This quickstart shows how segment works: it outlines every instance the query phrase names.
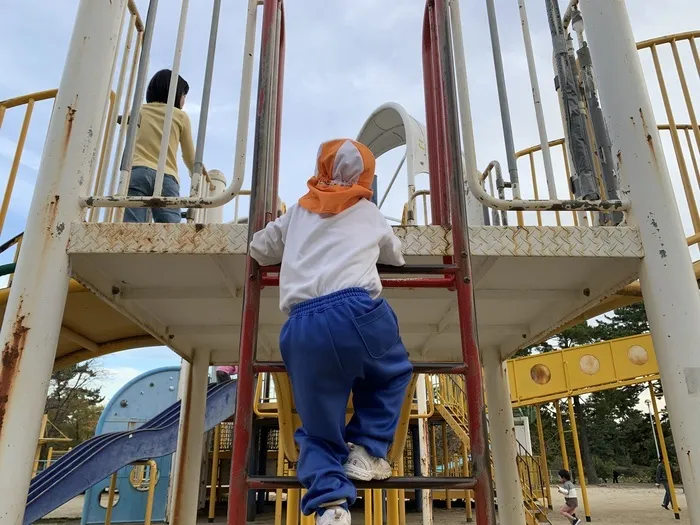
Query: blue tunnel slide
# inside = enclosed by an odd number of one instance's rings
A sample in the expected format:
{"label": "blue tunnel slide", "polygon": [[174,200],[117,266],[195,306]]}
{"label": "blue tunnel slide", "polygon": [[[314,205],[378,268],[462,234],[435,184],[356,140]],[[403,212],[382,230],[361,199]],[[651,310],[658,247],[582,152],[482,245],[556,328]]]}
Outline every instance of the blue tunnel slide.
{"label": "blue tunnel slide", "polygon": [[[99,435],[79,445],[33,479],[30,486],[23,525],[29,525],[70,500],[123,467],[133,462],[155,458],[174,453],[177,445],[181,403],[178,401],[137,429]],[[205,432],[233,415],[235,410],[236,380],[215,384],[208,388],[206,404]]]}

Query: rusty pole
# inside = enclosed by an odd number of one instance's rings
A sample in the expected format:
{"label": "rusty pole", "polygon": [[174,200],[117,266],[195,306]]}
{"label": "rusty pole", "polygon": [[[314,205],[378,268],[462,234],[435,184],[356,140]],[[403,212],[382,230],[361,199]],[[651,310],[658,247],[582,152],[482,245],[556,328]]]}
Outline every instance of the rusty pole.
{"label": "rusty pole", "polygon": [[0,362],[0,466],[0,524],[22,525],[36,443],[27,437],[38,435],[55,355],[70,276],[69,260],[66,250],[72,222],[79,220],[81,209],[78,200],[95,166],[102,111],[110,91],[109,78],[118,43],[117,34],[127,1],[95,2],[91,0],[81,0],[46,140],[17,268],[0,332],[1,357]]}
{"label": "rusty pole", "polygon": [[195,523],[197,514],[200,480],[200,466],[202,454],[207,392],[208,372],[210,354],[209,350],[199,349],[194,351],[192,362],[185,372],[187,373],[185,390],[182,397],[177,449],[176,454],[176,473],[173,484],[171,524],[176,525]]}
{"label": "rusty pole", "polygon": [[638,228],[646,256],[640,262],[640,280],[663,387],[686,497],[690,525],[700,525],[700,351],[700,332],[696,323],[700,315],[700,298],[683,228],[651,103],[626,6],[624,0],[609,0],[605,2],[582,0],[579,5],[584,17],[603,110],[612,140],[624,191],[629,191],[631,206],[628,221]]}

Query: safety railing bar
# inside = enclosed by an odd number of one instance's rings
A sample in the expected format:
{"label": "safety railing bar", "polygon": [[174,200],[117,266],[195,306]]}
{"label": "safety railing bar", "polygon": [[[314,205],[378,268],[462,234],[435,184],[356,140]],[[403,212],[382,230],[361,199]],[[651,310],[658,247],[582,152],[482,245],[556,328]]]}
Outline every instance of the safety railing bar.
{"label": "safety railing bar", "polygon": [[[483,184],[488,177],[491,190],[490,195],[496,198],[493,186],[493,177],[489,178],[493,170],[495,169],[496,177],[496,190],[498,193],[498,199],[505,200],[505,188],[510,187],[510,183],[506,183],[502,177],[501,164],[496,160],[492,160],[481,174],[480,183]],[[506,211],[500,211],[500,222],[504,226],[508,226],[508,216]],[[492,218],[494,225],[499,225],[499,210],[493,209],[492,207]],[[516,160],[518,157],[518,153],[516,153]]]}
{"label": "safety railing bar", "polygon": [[138,32],[143,32],[144,28],[144,25],[137,7],[135,1],[136,0],[128,0],[128,9],[131,14],[136,18],[134,23],[136,28]]}
{"label": "safety railing bar", "polygon": [[698,76],[700,76],[700,55],[696,46],[694,38],[700,37],[700,32],[696,32],[692,38],[689,38],[689,44],[696,66]]}
{"label": "safety railing bar", "polygon": [[0,211],[0,234],[4,225],[15,183],[17,174],[19,170],[22,155],[32,117],[35,100],[30,98],[27,102],[25,113],[18,140],[16,145],[15,152],[6,184],[6,187]]}
{"label": "safety railing bar", "polygon": [[519,181],[512,127],[505,77],[503,61],[498,30],[497,18],[495,8],[495,0],[486,0],[487,14],[495,73],[505,148],[508,168],[513,195],[515,199],[520,199]]}
{"label": "safety railing bar", "polygon": [[[253,75],[253,61],[254,57],[258,0],[249,0],[244,51],[243,68],[239,104],[236,145],[234,156],[234,172],[231,182],[225,191],[211,198],[149,197],[134,197],[124,196],[128,187],[128,177],[130,166],[122,162],[121,170],[122,174],[118,194],[109,196],[88,196],[80,199],[80,205],[84,207],[127,208],[147,207],[152,208],[212,208],[222,206],[234,199],[239,193],[244,181],[248,138],[248,131]],[[132,107],[132,116],[136,122],[138,118],[138,110],[135,115]],[[130,161],[133,150],[133,143],[128,157]],[[153,3],[158,0],[151,0],[149,7],[149,13]],[[143,97],[143,91],[140,96],[133,99],[136,101]],[[142,50],[146,45],[145,37]],[[148,34],[148,19],[146,35]],[[127,133],[127,147],[129,137]],[[139,76],[142,71],[139,67]],[[125,147],[125,158],[127,152]]]}
{"label": "safety railing bar", "polygon": [[[380,274],[407,274],[430,275],[454,275],[457,271],[457,266],[452,264],[434,264],[412,265],[396,266],[377,264],[376,267]],[[280,266],[277,265],[261,267],[261,272],[277,274],[280,272]]]}
{"label": "safety railing bar", "polygon": [[57,89],[49,89],[51,90],[46,90],[28,94],[3,100],[0,100],[0,108],[9,109],[26,104],[31,100],[38,102],[49,99],[55,98],[58,91]]}
{"label": "safety railing bar", "polygon": [[[417,374],[462,374],[466,371],[466,367],[461,363],[433,362],[413,362],[413,372]],[[253,367],[255,373],[285,373],[287,368],[280,362],[256,361]]]}
{"label": "safety railing bar", "polygon": [[465,175],[469,189],[478,200],[489,207],[505,211],[625,211],[629,209],[630,203],[627,199],[586,201],[582,200],[524,200],[520,199],[502,200],[492,197],[484,190],[479,182],[479,172],[476,166],[476,150],[474,137],[466,71],[466,62],[463,37],[459,18],[459,1],[455,0],[451,4],[452,29],[453,33],[456,69],[457,91],[459,99],[462,140],[467,162]]}
{"label": "safety railing bar", "polygon": [[[135,15],[131,14],[128,23],[128,27],[117,86],[117,90],[113,97],[109,97],[104,110],[102,121],[103,125],[100,129],[100,138],[97,143],[101,145],[100,158],[95,178],[94,190],[91,183],[87,188],[87,193],[93,192],[98,195],[104,194],[105,180],[112,148],[118,113],[118,109],[121,99],[131,43],[135,26]],[[110,87],[114,76],[118,59],[118,53],[114,54],[110,76]],[[89,212],[87,220],[93,222],[99,218],[99,211],[93,208]],[[118,35],[117,42],[121,42],[121,37],[126,17],[126,9],[122,14],[122,19]],[[105,135],[103,142],[101,137]]]}
{"label": "safety railing bar", "polygon": [[700,130],[692,100],[692,96],[686,79],[685,73],[676,40],[672,40],[670,44],[679,79],[692,129],[698,144],[700,145]]}
{"label": "safety railing bar", "polygon": [[190,194],[191,197],[198,196],[200,192],[201,177],[204,168],[203,163],[203,159],[206,135],[206,131],[211,95],[213,74],[221,6],[221,0],[214,0],[212,14],[204,79],[197,136]]}
{"label": "safety railing bar", "polygon": [[[127,91],[124,98],[122,115],[126,117],[130,112],[137,74],[137,66],[142,45],[144,32],[142,31],[137,33],[132,59],[129,78],[129,83],[127,87]],[[119,160],[126,136],[128,125],[128,121],[123,117],[120,123],[120,129],[115,150],[110,178],[109,194],[114,194],[117,189],[117,185],[120,179],[119,164]],[[105,219],[108,223],[114,220],[114,209],[108,209],[105,215]],[[123,214],[123,210],[117,210],[117,220],[121,220]]]}
{"label": "safety railing bar", "polygon": [[547,135],[546,125],[542,108],[540,90],[537,75],[536,66],[532,44],[525,0],[519,0],[519,4],[522,30],[525,48],[534,106],[545,170],[549,196],[550,199],[557,199],[556,185],[554,177],[554,173]]}
{"label": "safety railing bar", "polygon": [[188,16],[189,0],[182,0],[179,22],[171,74],[170,83],[165,114],[163,126],[163,130],[158,161],[154,185],[153,196],[157,197],[161,195],[165,174],[165,169],[169,148],[169,142],[172,125],[172,120],[175,107],[175,99],[179,82],[179,71],[184,42],[185,31]]}
{"label": "safety railing bar", "polygon": [[698,212],[695,196],[689,176],[686,162],[676,125],[671,102],[669,96],[663,71],[659,58],[656,44],[652,44],[650,49],[659,87],[668,121],[669,129],[680,176],[684,191],[689,212],[695,233],[700,232],[700,215]]}
{"label": "safety railing bar", "polygon": [[694,47],[694,39],[700,38],[700,30],[695,30],[691,31],[683,32],[650,39],[638,42],[636,46],[638,50],[645,49],[654,45],[660,45],[669,43],[674,40],[677,41],[688,40],[691,46]]}
{"label": "safety railing bar", "polygon": [[407,158],[407,154],[404,154],[396,169],[382,198],[378,205],[379,209],[381,209],[399,174]]}
{"label": "safety railing bar", "polygon": [[130,113],[127,122],[127,130],[124,149],[120,166],[120,175],[117,193],[123,195],[127,194],[137,131],[140,114],[141,102],[144,96],[146,88],[146,77],[148,70],[155,23],[159,0],[149,0],[149,4],[143,36],[141,43],[140,56]]}

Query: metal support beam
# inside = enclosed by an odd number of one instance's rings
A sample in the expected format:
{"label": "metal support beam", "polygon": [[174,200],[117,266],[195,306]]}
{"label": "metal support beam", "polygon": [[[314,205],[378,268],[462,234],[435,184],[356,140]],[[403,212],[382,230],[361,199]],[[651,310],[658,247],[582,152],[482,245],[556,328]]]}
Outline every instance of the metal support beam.
{"label": "metal support beam", "polygon": [[0,374],[0,471],[4,474],[0,480],[0,521],[4,525],[22,525],[35,451],[35,441],[27,438],[39,435],[47,390],[54,361],[69,282],[69,259],[66,251],[71,223],[80,218],[79,197],[93,172],[103,109],[110,92],[109,79],[118,44],[118,33],[127,0],[104,2],[81,0],[60,84],[48,130],[17,267],[0,332],[1,363]]}
{"label": "metal support beam", "polygon": [[195,524],[197,515],[201,472],[200,467],[204,438],[204,418],[206,411],[206,400],[210,351],[200,349],[194,352],[192,363],[181,370],[181,374],[187,374],[182,397],[182,406],[180,420],[177,449],[175,459],[175,468],[172,499],[172,525],[178,525]]}
{"label": "metal support beam", "polygon": [[493,347],[483,352],[483,359],[486,393],[488,404],[488,415],[492,454],[495,474],[495,482],[498,505],[499,518],[502,523],[511,524],[525,524],[525,515],[523,503],[523,490],[517,463],[517,444],[515,434],[514,420],[511,405],[506,363],[501,361],[499,351]]}
{"label": "metal support beam", "polygon": [[580,7],[584,17],[602,105],[613,144],[624,191],[628,191],[632,204],[627,221],[638,227],[646,256],[640,262],[640,281],[658,362],[686,496],[690,525],[700,525],[700,422],[700,353],[693,350],[700,346],[700,331],[696,323],[700,316],[700,299],[683,228],[651,103],[626,6],[624,0],[581,0]]}

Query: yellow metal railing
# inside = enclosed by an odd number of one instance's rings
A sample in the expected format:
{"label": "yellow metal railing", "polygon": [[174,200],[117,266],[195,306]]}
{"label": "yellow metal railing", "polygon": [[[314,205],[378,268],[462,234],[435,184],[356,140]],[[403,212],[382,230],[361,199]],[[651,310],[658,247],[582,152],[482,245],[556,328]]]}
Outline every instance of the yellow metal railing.
{"label": "yellow metal railing", "polygon": [[[432,378],[436,407],[438,411],[464,443],[465,449],[469,448],[469,421],[463,377],[451,375],[437,375]],[[534,518],[546,519],[546,500],[545,485],[539,460],[518,443],[518,450],[517,460],[526,511]],[[436,451],[436,437],[435,432],[431,430],[431,463],[433,470],[447,476],[462,476],[462,467],[458,465],[458,460],[454,457],[450,463],[447,453],[447,440],[443,426],[443,458],[438,458]]]}
{"label": "yellow metal railing", "polygon": [[[147,499],[144,520],[144,525],[151,525],[152,516],[156,485],[158,480],[158,468],[157,463],[153,460],[148,460],[131,463],[137,468],[131,473],[137,475],[139,479],[130,481],[136,486],[141,486],[147,484]],[[108,491],[105,521],[105,525],[111,525],[112,511],[115,504],[117,477],[118,471],[112,474]]]}
{"label": "yellow metal railing", "polygon": [[7,110],[24,107],[24,116],[17,140],[15,151],[2,200],[0,207],[0,234],[2,233],[13,192],[31,122],[35,104],[42,101],[54,99],[58,90],[54,89],[34,93],[0,101],[0,130]]}
{"label": "yellow metal railing", "polygon": [[[644,52],[649,51],[653,63],[654,81],[658,86],[667,124],[658,125],[663,138],[670,138],[674,154],[666,153],[666,159],[674,179],[676,169],[683,190],[681,194],[676,192],[679,205],[685,208],[690,217],[692,225],[691,238],[700,232],[700,217],[697,206],[697,192],[700,187],[700,129],[693,102],[700,97],[700,93],[693,93],[687,80],[681,52],[683,46],[688,48],[695,64],[695,68],[700,76],[700,62],[696,41],[700,36],[700,31],[691,31],[644,41],[637,44],[642,60],[646,59]],[[516,152],[521,171],[520,184],[523,192],[531,192],[536,199],[547,195],[544,178],[539,176],[538,167],[543,165],[541,145],[536,145]],[[558,189],[566,187],[568,196],[572,197],[570,189],[570,171],[568,153],[564,139],[549,141],[555,172],[559,174]],[[685,113],[681,118],[690,124],[678,124],[672,107],[681,105],[670,97],[664,63],[660,59],[660,54],[668,50],[672,56],[675,69],[675,79],[685,105]],[[578,212],[554,212],[555,225],[580,225],[581,219],[586,217],[590,225],[592,217]],[[527,217],[517,223],[521,226],[531,223],[533,217],[537,225],[542,225],[548,220],[543,211],[521,213],[518,218]],[[600,166],[594,161],[596,173],[600,179]],[[652,79],[648,78],[649,89],[653,88]],[[691,180],[691,167],[695,177]],[[689,244],[697,244],[696,238]],[[657,112],[659,121],[662,113]]]}

